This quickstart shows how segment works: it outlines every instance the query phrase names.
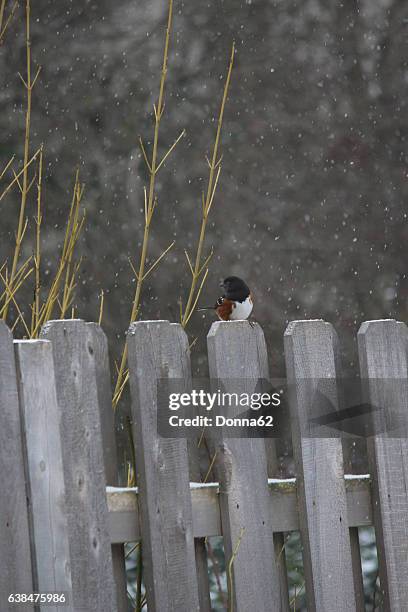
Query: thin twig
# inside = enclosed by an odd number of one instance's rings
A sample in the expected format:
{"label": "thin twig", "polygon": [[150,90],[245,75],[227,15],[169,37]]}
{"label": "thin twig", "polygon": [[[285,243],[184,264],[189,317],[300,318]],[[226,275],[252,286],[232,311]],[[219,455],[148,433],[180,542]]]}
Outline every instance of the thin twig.
{"label": "thin twig", "polygon": [[[77,171],[75,176],[74,193],[72,199],[65,232],[64,241],[56,272],[47,296],[42,306],[40,307],[38,319],[32,333],[33,338],[37,337],[41,327],[44,323],[52,318],[53,312],[56,305],[60,307],[60,316],[64,316],[72,304],[75,286],[75,280],[81,263],[81,259],[75,264],[73,264],[73,254],[85,222],[85,214],[79,220],[79,210],[84,189],[79,182],[79,175]],[[63,301],[61,302],[59,297],[62,285],[63,289]]]}
{"label": "thin twig", "polygon": [[163,164],[167,158],[172,152],[181,139],[185,134],[186,132],[184,128],[183,130],[179,136],[164,156],[160,163],[159,163],[157,167],[156,172],[158,172]]}
{"label": "thin twig", "polygon": [[295,592],[294,596],[290,602],[290,605],[291,607],[293,603],[293,608],[294,612],[296,611],[296,606],[298,594],[299,596],[305,586],[305,582],[303,582],[299,590],[297,591],[296,585],[295,588]]}
{"label": "thin twig", "polygon": [[13,180],[2,193],[0,196],[0,201],[4,198],[11,189],[15,183],[19,178],[28,168],[31,164],[31,163],[35,161],[37,157],[40,152],[42,147],[40,147],[26,164],[23,165],[23,167]]}
{"label": "thin twig", "polygon": [[194,275],[194,272],[190,258],[186,249],[184,251],[190,270],[192,275]]}
{"label": "thin twig", "polygon": [[5,295],[5,301],[0,312],[0,318],[6,319],[4,314],[6,309],[8,309],[10,303],[14,298],[15,295],[19,289],[25,281],[29,277],[33,270],[32,267],[19,281],[15,281],[13,288],[12,289],[8,280]]}
{"label": "thin twig", "polygon": [[100,306],[99,310],[98,325],[100,326],[102,324],[104,308],[104,292],[105,291],[101,290],[100,299]]}
{"label": "thin twig", "polygon": [[[209,467],[203,481],[203,483],[206,483],[208,479],[214,464],[217,456],[217,451],[216,451],[213,456],[210,463]],[[200,439],[204,436],[204,428],[203,431]],[[200,440],[199,442],[198,446],[200,446]]]}
{"label": "thin twig", "polygon": [[[25,126],[23,177],[19,217],[13,258],[10,275],[9,284],[10,289],[13,290],[14,282],[20,254],[21,245],[25,231],[25,212],[28,192],[29,188],[28,183],[28,168],[30,141],[31,110],[32,100],[32,90],[39,73],[38,71],[33,82],[31,78],[31,48],[30,25],[30,0],[26,0],[26,53],[27,75],[26,86],[27,98],[27,102]],[[3,314],[4,319],[7,319],[8,307],[5,307]]]}
{"label": "thin twig", "polygon": [[[61,310],[60,317],[64,318],[66,312],[71,304],[74,281],[79,268],[78,264],[72,268],[73,262],[73,250],[72,248],[67,257],[66,264],[64,288],[63,293],[63,300]],[[79,212],[83,191],[79,181],[79,175],[77,171],[74,189],[74,204],[71,208],[69,221],[68,224],[68,236],[66,233],[66,243],[75,236],[84,220],[83,218],[79,223]]]}
{"label": "thin twig", "polygon": [[182,322],[184,328],[188,323],[192,315],[193,314],[199,299],[205,282],[208,275],[209,269],[208,271],[208,267],[203,276],[199,287],[197,293],[196,293],[194,302],[187,317],[183,317],[183,321]]}
{"label": "thin twig", "polygon": [[2,29],[3,20],[4,16],[6,0],[1,0],[0,7],[0,32]]}
{"label": "thin twig", "polygon": [[17,183],[18,187],[20,191],[21,194],[22,192],[22,186],[17,176],[15,171],[14,170],[13,168],[13,172],[14,178]]}
{"label": "thin twig", "polygon": [[145,280],[162,259],[169,251],[173,246],[174,246],[175,242],[174,240],[162,253],[149,268],[145,273],[142,280]]}
{"label": "thin twig", "polygon": [[140,136],[139,138],[139,142],[142,153],[149,172],[151,172],[151,168],[147,155],[143,142],[142,138]]}
{"label": "thin twig", "polygon": [[36,250],[34,259],[35,275],[34,300],[32,315],[32,320],[31,331],[32,333],[39,320],[41,294],[40,296],[41,286],[40,270],[41,256],[41,235],[42,213],[41,205],[42,185],[43,154],[41,149],[39,160],[38,180],[37,187],[37,206],[36,229]]}
{"label": "thin twig", "polygon": [[22,312],[15,298],[15,292],[11,292],[9,284],[0,271],[0,278],[4,284],[6,288],[7,294],[11,296],[11,300],[13,303],[17,311],[18,315],[18,320],[21,320],[25,329],[28,338],[29,336],[30,338],[30,331],[28,327]]}
{"label": "thin twig", "polygon": [[125,555],[125,559],[128,559],[133,552],[140,546],[140,542],[139,540]]}
{"label": "thin twig", "polygon": [[16,9],[18,5],[18,0],[16,0],[7,19],[3,28],[2,26],[4,15],[5,4],[6,0],[2,0],[0,7],[0,45],[4,37],[5,33],[11,22],[15,13]]}
{"label": "thin twig", "polygon": [[0,174],[0,180],[1,180],[6,172],[13,162],[15,158],[15,155],[13,155]]}
{"label": "thin twig", "polygon": [[227,574],[228,582],[228,612],[233,612],[233,602],[234,598],[233,585],[233,578],[232,574],[233,564],[235,560],[245,531],[245,527],[242,527],[238,538],[237,543],[233,551],[230,559],[228,565],[228,570]]}

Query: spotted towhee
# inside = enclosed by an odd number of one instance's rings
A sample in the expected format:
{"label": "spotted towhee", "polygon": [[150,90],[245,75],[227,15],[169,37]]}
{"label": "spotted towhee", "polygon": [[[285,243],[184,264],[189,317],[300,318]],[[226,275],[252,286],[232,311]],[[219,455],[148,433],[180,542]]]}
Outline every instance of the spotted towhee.
{"label": "spotted towhee", "polygon": [[253,302],[250,290],[244,281],[235,276],[229,276],[219,285],[224,289],[222,296],[219,297],[215,305],[210,307],[200,308],[197,311],[211,310],[215,310],[219,318],[224,321],[239,320],[244,320],[249,318],[253,308]]}

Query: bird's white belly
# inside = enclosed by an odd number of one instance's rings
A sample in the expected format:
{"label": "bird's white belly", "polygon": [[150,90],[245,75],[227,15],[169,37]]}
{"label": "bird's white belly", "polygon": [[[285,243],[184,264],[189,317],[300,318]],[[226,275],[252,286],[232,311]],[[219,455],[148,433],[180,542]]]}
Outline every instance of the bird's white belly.
{"label": "bird's white belly", "polygon": [[252,296],[248,296],[244,302],[235,302],[235,308],[232,309],[230,316],[230,320],[243,320],[247,319],[250,315],[252,311],[253,307],[253,303],[251,297]]}

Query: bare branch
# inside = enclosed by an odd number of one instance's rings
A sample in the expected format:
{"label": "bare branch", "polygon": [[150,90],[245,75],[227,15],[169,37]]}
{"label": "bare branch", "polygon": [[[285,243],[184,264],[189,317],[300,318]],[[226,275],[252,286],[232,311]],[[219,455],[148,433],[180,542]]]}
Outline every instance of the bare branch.
{"label": "bare branch", "polygon": [[190,350],[194,347],[198,340],[198,336],[193,339],[193,340],[189,345],[189,350]]}
{"label": "bare branch", "polygon": [[186,249],[185,248],[184,252],[187,259],[188,263],[192,276],[194,276],[194,270],[189,256]]}
{"label": "bare branch", "polygon": [[218,166],[217,174],[214,183],[214,185],[210,200],[209,199],[208,205],[206,209],[206,215],[208,215],[212,206],[217,186],[222,166]]}
{"label": "bare branch", "polygon": [[0,8],[0,44],[6,32],[6,31],[10,24],[15,12],[18,5],[18,0],[16,0],[8,17],[3,28],[2,25],[4,14],[5,4],[5,0],[2,0]]}
{"label": "bare branch", "polygon": [[19,189],[22,194],[23,189],[18,177],[14,169],[13,168],[13,173],[15,180],[17,183]]}
{"label": "bare branch", "polygon": [[13,155],[3,170],[0,175],[0,180],[1,180],[6,172],[13,162],[15,158],[15,155]]}
{"label": "bare branch", "polygon": [[217,161],[219,162],[216,162],[215,166],[214,170],[215,169],[221,164],[223,157],[223,155],[221,155],[219,160]]}
{"label": "bare branch", "polygon": [[186,316],[186,310],[184,314],[185,320],[183,327],[185,327],[188,323],[197,305],[200,295],[209,272],[208,267],[203,277],[201,283],[197,292],[196,297],[193,304],[187,317]]}
{"label": "bare branch", "polygon": [[[11,294],[8,288],[5,292],[6,296],[5,302],[0,312],[0,317],[4,318],[4,312],[8,307],[10,302],[14,297],[18,290],[27,278],[29,277],[33,270],[33,268],[29,268],[31,269],[23,276],[19,282],[15,282]],[[6,287],[10,288],[10,282],[8,282]]]}
{"label": "bare branch", "polygon": [[17,73],[22,82],[24,86],[28,91],[29,87],[27,83],[19,71],[18,73]]}
{"label": "bare branch", "polygon": [[[173,20],[173,0],[169,0],[168,7],[168,17],[163,54],[163,58],[158,101],[154,106],[155,124],[154,129],[153,144],[150,167],[150,178],[148,192],[145,202],[145,224],[143,236],[142,246],[139,259],[139,267],[136,286],[130,316],[130,322],[135,321],[139,315],[141,297],[144,279],[152,271],[153,267],[145,275],[145,269],[148,250],[150,226],[154,210],[156,207],[156,195],[155,195],[157,167],[159,135],[160,129],[160,122],[164,109],[164,92],[166,80],[169,49],[170,36]],[[127,360],[127,345],[125,344],[122,355],[114,392],[113,406],[116,407],[128,378],[128,375],[124,376]],[[157,261],[154,266],[159,262]]]}
{"label": "bare branch", "polygon": [[27,192],[28,194],[31,189],[37,177],[36,174],[35,174],[33,178],[29,184],[27,188]]}
{"label": "bare branch", "polygon": [[158,172],[160,168],[163,164],[167,158],[171,153],[174,149],[183,136],[184,136],[186,132],[183,128],[183,130],[179,136],[167,152],[157,167],[156,172]]}
{"label": "bare branch", "polygon": [[98,324],[101,325],[102,323],[104,308],[104,292],[105,291],[101,290],[100,299],[100,306],[99,313]]}
{"label": "bare branch", "polygon": [[214,252],[212,247],[210,252],[208,256],[205,260],[202,266],[199,271],[199,276],[200,276],[202,272],[207,266],[212,257]]}
{"label": "bare branch", "polygon": [[150,173],[152,172],[152,169],[148,159],[146,151],[144,146],[143,141],[141,137],[139,137],[139,142],[142,153],[146,164]]}
{"label": "bare branch", "polygon": [[30,331],[25,320],[20,308],[15,298],[15,292],[11,292],[9,284],[7,281],[4,277],[0,271],[0,277],[6,288],[7,293],[11,296],[11,299],[16,309],[18,314],[18,318],[17,321],[21,320],[22,322],[28,337],[30,337]]}
{"label": "bare branch", "polygon": [[30,87],[33,89],[40,73],[42,68],[40,65],[37,70],[37,72]]}
{"label": "bare branch", "polygon": [[130,257],[129,256],[128,260],[131,268],[134,274],[136,279],[138,280],[138,274],[136,270],[131,261]]}
{"label": "bare branch", "polygon": [[13,186],[18,178],[22,175],[31,164],[37,157],[41,149],[41,146],[32,157],[23,167],[13,180],[3,192],[0,197],[0,201],[4,198]]}
{"label": "bare branch", "polygon": [[209,213],[212,206],[221,170],[221,163],[222,157],[218,158],[218,153],[221,136],[221,132],[226,102],[228,94],[235,54],[235,44],[233,43],[231,51],[230,60],[221,103],[211,161],[207,160],[210,169],[206,196],[202,195],[202,214],[200,231],[195,258],[192,280],[182,322],[183,327],[186,326],[195,308],[208,272],[208,268],[202,280],[198,291],[196,294],[197,283],[202,272],[208,262],[202,263],[202,253],[204,244]]}
{"label": "bare branch", "polygon": [[144,281],[147,277],[153,270],[174,245],[176,241],[173,241],[167,248],[158,258],[154,263],[147,271],[144,275],[142,279]]}

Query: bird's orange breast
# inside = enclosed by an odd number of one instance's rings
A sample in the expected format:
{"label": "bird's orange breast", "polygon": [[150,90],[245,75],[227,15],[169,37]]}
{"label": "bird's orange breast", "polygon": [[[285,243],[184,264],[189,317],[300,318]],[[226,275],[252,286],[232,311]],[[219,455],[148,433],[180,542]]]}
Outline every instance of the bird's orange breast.
{"label": "bird's orange breast", "polygon": [[217,305],[216,311],[218,316],[220,320],[228,321],[230,318],[231,313],[234,307],[235,306],[233,302],[229,300],[224,298],[222,302],[218,307]]}

